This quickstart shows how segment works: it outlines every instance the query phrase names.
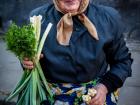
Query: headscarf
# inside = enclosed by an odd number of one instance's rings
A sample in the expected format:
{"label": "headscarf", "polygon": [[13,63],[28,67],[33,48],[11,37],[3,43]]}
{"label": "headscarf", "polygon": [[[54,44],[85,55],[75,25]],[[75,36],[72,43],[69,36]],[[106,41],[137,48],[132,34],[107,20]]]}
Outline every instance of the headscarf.
{"label": "headscarf", "polygon": [[58,0],[53,0],[56,10],[64,14],[64,15],[60,20],[57,25],[57,41],[58,41],[60,45],[69,45],[69,43],[73,30],[73,23],[72,16],[78,16],[78,18],[83,24],[87,29],[88,31],[91,35],[91,36],[97,40],[99,40],[98,35],[96,29],[94,25],[88,18],[84,13],[87,8],[89,4],[89,0],[81,0],[80,6],[77,12],[71,13],[65,13],[60,9],[59,5]]}

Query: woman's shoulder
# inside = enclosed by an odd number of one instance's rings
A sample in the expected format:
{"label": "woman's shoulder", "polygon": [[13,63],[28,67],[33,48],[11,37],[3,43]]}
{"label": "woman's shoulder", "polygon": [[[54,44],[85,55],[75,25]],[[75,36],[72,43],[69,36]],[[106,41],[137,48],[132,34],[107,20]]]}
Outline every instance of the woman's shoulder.
{"label": "woman's shoulder", "polygon": [[119,32],[123,32],[125,28],[123,23],[122,20],[121,16],[119,12],[118,10],[117,12],[117,10],[113,8],[108,6],[100,5],[91,4],[90,8],[92,9],[89,11],[93,11],[96,12],[92,14],[95,14],[91,16],[96,18],[94,19],[99,22],[96,23],[101,23],[101,26],[102,24],[104,28],[110,30],[110,33],[117,33],[119,30]]}
{"label": "woman's shoulder", "polygon": [[107,6],[103,5],[98,5],[92,4],[89,6],[93,9],[95,10],[93,11],[97,12],[95,13],[99,15],[97,16],[101,16],[109,18],[114,20],[115,19],[121,18],[119,11],[112,7]]}
{"label": "woman's shoulder", "polygon": [[46,12],[50,10],[49,9],[53,7],[55,5],[51,4],[48,3],[44,5],[34,9],[30,12],[29,17],[31,17],[35,15],[43,15],[41,16],[45,15]]}
{"label": "woman's shoulder", "polygon": [[91,5],[90,9],[91,7],[92,9],[95,13],[94,13],[97,20],[99,20],[103,23],[109,24],[108,25],[111,29],[115,29],[113,31],[119,28],[120,26],[123,30],[124,28],[121,16],[119,12],[119,11],[112,7],[102,5],[98,5],[92,4]]}

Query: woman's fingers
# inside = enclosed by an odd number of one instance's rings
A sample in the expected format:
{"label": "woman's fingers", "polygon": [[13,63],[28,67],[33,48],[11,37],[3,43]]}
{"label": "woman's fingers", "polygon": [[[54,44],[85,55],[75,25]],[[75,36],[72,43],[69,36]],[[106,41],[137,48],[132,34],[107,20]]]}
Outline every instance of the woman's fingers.
{"label": "woman's fingers", "polygon": [[107,92],[108,92],[106,87],[102,84],[100,84],[96,87],[95,87],[97,91],[97,93],[95,97],[93,97],[90,103],[90,105],[104,105],[106,98]]}
{"label": "woman's fingers", "polygon": [[34,67],[34,66],[33,62],[28,59],[30,58],[24,58],[24,59],[22,63],[24,68],[27,69],[33,69]]}
{"label": "woman's fingers", "polygon": [[101,96],[100,95],[98,92],[94,98],[93,97],[90,103],[90,105],[101,105],[100,102],[100,97],[103,97]]}
{"label": "woman's fingers", "polygon": [[29,66],[33,66],[33,62],[31,61],[25,61],[24,59],[23,63],[24,65]]}
{"label": "woman's fingers", "polygon": [[32,61],[23,61],[23,67],[26,69],[33,69],[34,67],[34,65]]}
{"label": "woman's fingers", "polygon": [[92,105],[96,103],[98,103],[98,101],[100,98],[100,94],[98,92],[94,98],[93,97],[90,103],[90,105]]}
{"label": "woman's fingers", "polygon": [[33,69],[34,68],[33,64],[32,66],[28,66],[23,64],[23,67],[27,69]]}
{"label": "woman's fingers", "polygon": [[[22,63],[24,68],[29,69],[33,69],[34,67],[34,63],[30,60],[28,59],[30,58],[24,58]],[[43,58],[45,56],[42,54],[41,53],[40,58]]]}

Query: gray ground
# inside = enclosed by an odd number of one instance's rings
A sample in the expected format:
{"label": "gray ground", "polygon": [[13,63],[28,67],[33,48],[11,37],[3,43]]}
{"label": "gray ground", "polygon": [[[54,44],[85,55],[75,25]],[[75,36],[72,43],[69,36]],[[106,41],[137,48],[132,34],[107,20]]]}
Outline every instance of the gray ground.
{"label": "gray ground", "polygon": [[125,83],[122,89],[121,90],[120,98],[119,103],[118,105],[139,105],[140,103],[140,77],[139,79],[140,73],[139,69],[140,67],[140,42],[133,41],[131,42],[126,42],[128,43],[128,47],[131,49],[132,55],[132,56],[134,60],[132,67],[132,77],[128,78]]}
{"label": "gray ground", "polygon": [[[4,99],[6,95],[10,90],[11,92],[12,87],[13,89],[16,83],[17,83],[21,76],[22,72],[22,70],[18,60],[12,53],[6,50],[6,46],[3,40],[1,38],[0,41],[0,99]],[[3,93],[4,92],[6,93]]]}

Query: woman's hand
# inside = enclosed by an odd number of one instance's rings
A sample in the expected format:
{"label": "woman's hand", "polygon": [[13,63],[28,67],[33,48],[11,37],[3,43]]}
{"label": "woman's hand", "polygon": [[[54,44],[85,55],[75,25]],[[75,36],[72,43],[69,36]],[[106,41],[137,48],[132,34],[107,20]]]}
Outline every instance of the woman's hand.
{"label": "woman's hand", "polygon": [[[24,58],[22,62],[23,66],[25,69],[29,69],[30,70],[34,68],[34,64],[33,61],[29,60],[29,58]],[[43,58],[43,54],[41,54],[40,58]]]}
{"label": "woman's hand", "polygon": [[34,68],[34,66],[33,62],[28,59],[29,58],[24,58],[22,62],[23,66],[25,69],[29,69],[30,70]]}
{"label": "woman's hand", "polygon": [[92,99],[89,105],[104,105],[104,104],[106,100],[106,96],[108,92],[108,91],[105,85],[101,84],[97,85],[95,88],[97,91],[97,93],[95,97],[93,98]]}

